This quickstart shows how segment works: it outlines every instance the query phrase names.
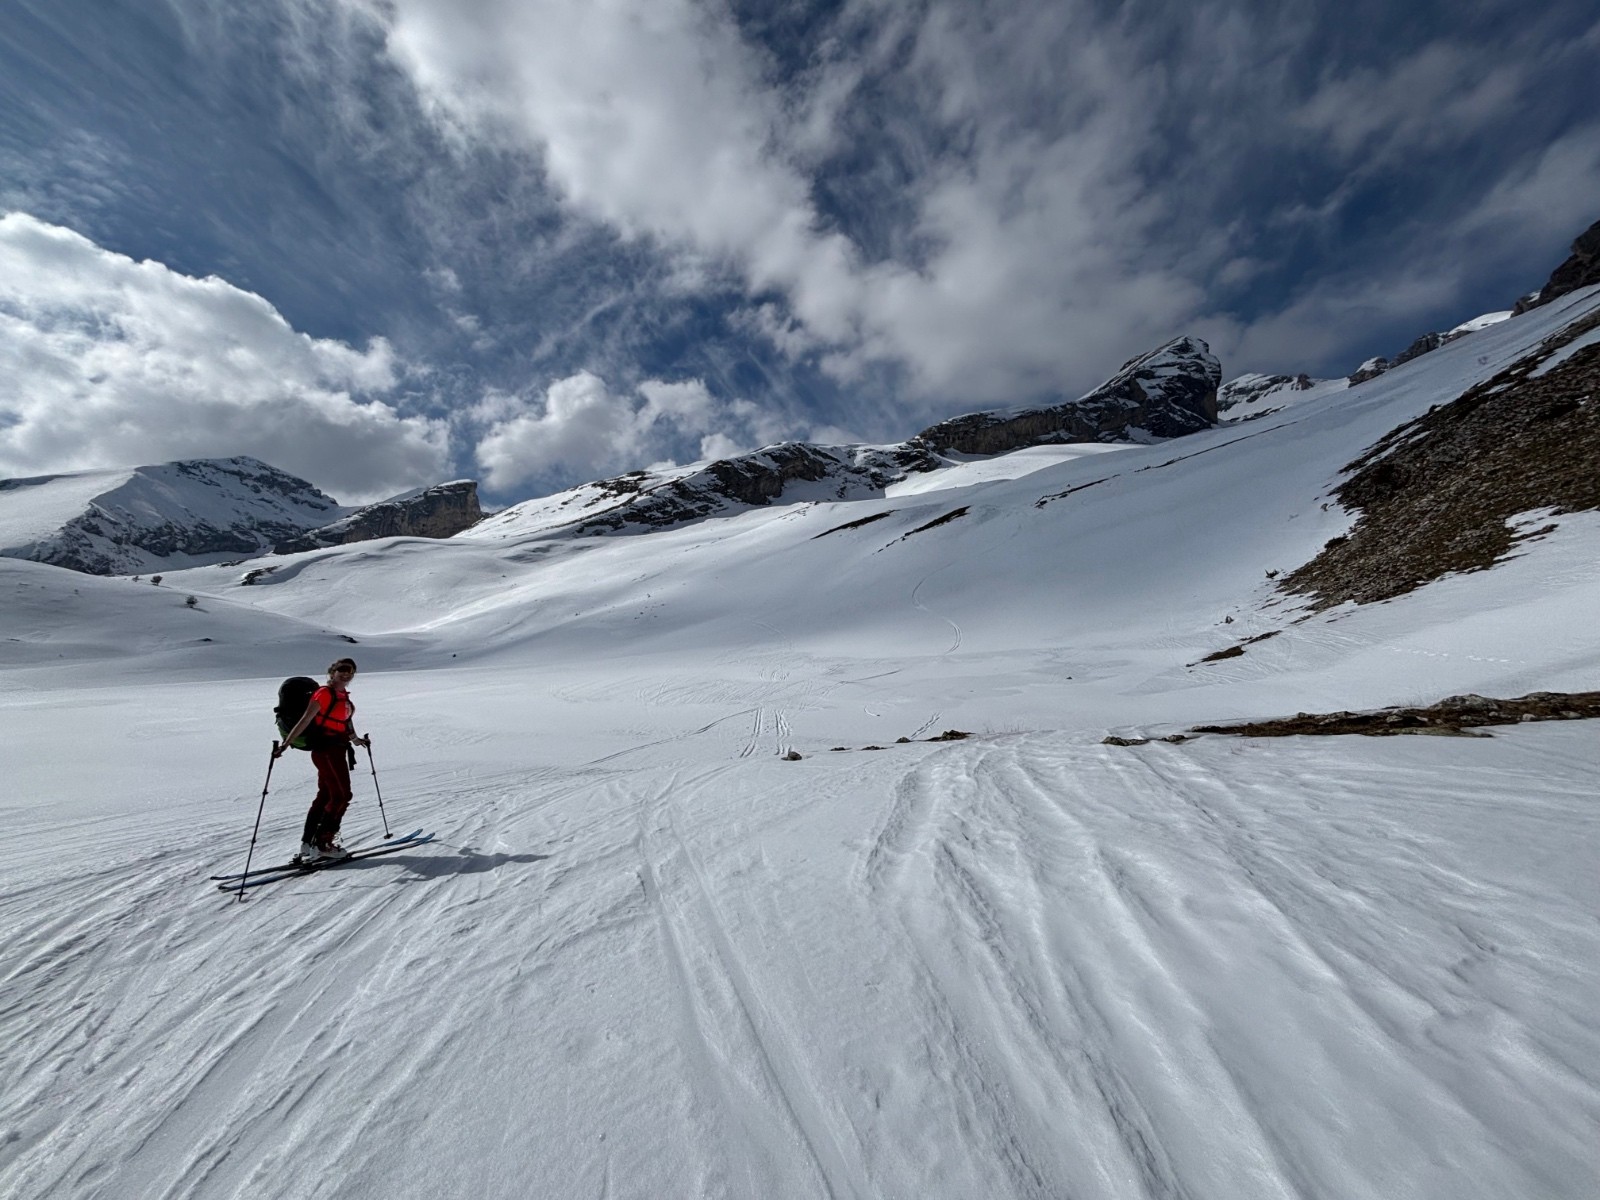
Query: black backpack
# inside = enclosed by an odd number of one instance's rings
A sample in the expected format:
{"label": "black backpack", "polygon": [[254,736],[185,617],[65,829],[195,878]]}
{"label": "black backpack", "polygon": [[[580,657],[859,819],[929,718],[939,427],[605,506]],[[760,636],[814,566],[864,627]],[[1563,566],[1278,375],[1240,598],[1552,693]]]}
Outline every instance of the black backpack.
{"label": "black backpack", "polygon": [[[321,685],[314,679],[307,677],[290,677],[281,684],[278,693],[278,705],[273,709],[280,736],[287,734],[305,713],[313,695]],[[308,751],[316,748],[312,739],[312,727],[308,726],[291,744],[293,748]]]}

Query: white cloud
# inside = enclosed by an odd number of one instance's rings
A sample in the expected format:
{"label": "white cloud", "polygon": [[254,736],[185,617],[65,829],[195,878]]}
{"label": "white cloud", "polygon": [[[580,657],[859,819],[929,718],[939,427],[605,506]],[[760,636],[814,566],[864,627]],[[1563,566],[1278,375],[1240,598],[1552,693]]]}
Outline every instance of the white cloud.
{"label": "white cloud", "polygon": [[17,476],[196,457],[252,455],[309,479],[346,501],[370,500],[438,479],[447,471],[447,430],[443,422],[401,415],[380,397],[395,390],[402,370],[387,342],[376,338],[363,350],[296,332],[267,301],[216,278],[198,279],[104,250],[75,232],[14,211],[0,218],[0,375],[8,384],[0,399],[0,474]]}
{"label": "white cloud", "polygon": [[[871,55],[890,58],[898,37],[916,36],[915,64],[931,110],[950,123],[979,122],[984,132],[970,165],[932,164],[915,186],[916,236],[934,249],[924,263],[866,262],[857,247],[823,221],[812,198],[809,168],[838,138],[831,130],[867,70],[861,60],[837,54],[812,73],[803,96],[785,95],[763,78],[761,56],[745,45],[724,8],[680,0],[395,0],[381,11],[391,54],[411,75],[444,124],[461,133],[537,149],[553,182],[574,208],[633,237],[649,237],[691,263],[708,260],[736,267],[752,294],[779,291],[786,310],[757,306],[746,323],[792,357],[820,350],[823,366],[846,380],[883,361],[905,365],[918,392],[989,400],[1097,374],[1107,362],[1168,337],[1197,304],[1197,292],[1165,264],[1149,265],[1143,235],[1163,214],[1153,195],[1138,195],[1130,173],[1150,134],[1146,85],[1123,57],[1131,48],[1067,25],[1046,5],[996,31],[958,6],[935,6],[921,24],[878,11],[884,30]],[[1006,115],[1010,52],[1029,56],[1028,73],[1049,68],[1073,79],[1077,119],[1059,135],[1043,138],[1018,130]],[[1049,61],[1070,46],[1071,62]]]}
{"label": "white cloud", "polygon": [[1526,259],[1529,245],[1556,239],[1565,241],[1581,232],[1595,218],[1595,198],[1600,195],[1600,123],[1593,123],[1572,131],[1541,150],[1512,165],[1460,221],[1456,233],[1463,245],[1494,245],[1500,253]]}
{"label": "white cloud", "polygon": [[1461,46],[1437,42],[1382,68],[1361,67],[1324,81],[1312,96],[1289,115],[1293,124],[1324,137],[1340,157],[1371,156],[1385,158],[1469,139],[1487,123],[1497,119],[1516,103],[1525,84],[1520,64],[1506,63],[1487,66],[1481,55]]}
{"label": "white cloud", "polygon": [[477,445],[476,456],[491,489],[512,489],[543,476],[597,476],[649,462],[671,465],[676,446],[699,446],[699,457],[726,457],[788,435],[781,421],[748,401],[721,402],[712,396],[701,381],[665,382],[651,379],[640,384],[635,395],[614,393],[600,376],[584,371],[552,383],[541,398],[529,402],[494,393],[476,408],[476,415],[490,426]]}

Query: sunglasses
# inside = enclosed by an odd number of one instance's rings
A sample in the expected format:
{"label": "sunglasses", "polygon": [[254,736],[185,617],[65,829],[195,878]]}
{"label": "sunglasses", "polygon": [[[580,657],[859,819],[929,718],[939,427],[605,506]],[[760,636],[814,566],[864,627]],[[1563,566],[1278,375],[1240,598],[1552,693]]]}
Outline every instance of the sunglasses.
{"label": "sunglasses", "polygon": [[331,668],[330,673],[356,674],[356,670],[354,667],[342,666]]}

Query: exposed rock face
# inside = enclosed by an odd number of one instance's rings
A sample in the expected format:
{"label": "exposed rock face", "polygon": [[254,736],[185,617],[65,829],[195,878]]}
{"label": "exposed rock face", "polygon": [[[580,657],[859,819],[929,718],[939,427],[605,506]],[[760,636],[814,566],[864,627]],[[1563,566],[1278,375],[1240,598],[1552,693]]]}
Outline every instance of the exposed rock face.
{"label": "exposed rock face", "polygon": [[973,413],[942,422],[920,432],[911,442],[939,452],[991,455],[1039,444],[1173,438],[1216,425],[1221,367],[1205,342],[1195,337],[1181,337],[1127,363],[1111,379],[1077,400],[1040,408]]}
{"label": "exposed rock face", "polygon": [[745,506],[765,506],[799,483],[813,485],[808,494],[815,499],[846,499],[881,493],[890,483],[944,465],[938,457],[922,446],[826,446],[797,442],[774,445],[750,454],[714,462],[695,473],[651,486],[642,471],[590,486],[623,498],[617,505],[573,525],[579,535],[656,528],[679,524]]}
{"label": "exposed rock face", "polygon": [[1594,311],[1551,336],[1533,353],[1453,400],[1394,430],[1346,468],[1350,476],[1333,492],[1343,506],[1360,514],[1349,534],[1331,539],[1316,557],[1279,582],[1282,589],[1310,596],[1318,611],[1345,601],[1366,603],[1394,598],[1448,573],[1487,569],[1510,552],[1518,542],[1550,533],[1556,526],[1526,519],[1526,514],[1543,511],[1556,514],[1600,509],[1600,404],[1600,311]]}
{"label": "exposed rock face", "polygon": [[1078,401],[1046,408],[977,413],[939,424],[901,444],[884,446],[833,446],[799,442],[784,443],[689,470],[635,471],[508,510],[493,521],[526,525],[530,520],[553,532],[582,535],[648,531],[771,503],[781,497],[786,503],[866,498],[909,476],[950,465],[942,451],[992,455],[1031,445],[1079,441],[1150,440],[1193,432],[1216,424],[1220,365],[1202,340],[1181,338],[1126,364],[1115,377]]}
{"label": "exposed rock face", "polygon": [[1356,386],[1380,375],[1386,372],[1391,364],[1387,358],[1379,356],[1367,360],[1354,372],[1348,377],[1349,386]]}
{"label": "exposed rock face", "polygon": [[278,554],[294,553],[329,546],[393,536],[447,538],[477,523],[482,517],[475,480],[459,480],[418,490],[364,507],[337,521],[281,541],[273,547]]}
{"label": "exposed rock face", "polygon": [[1512,311],[1498,311],[1480,315],[1445,332],[1427,332],[1420,336],[1392,359],[1379,357],[1368,360],[1347,378],[1350,386],[1358,385],[1416,358],[1449,344],[1467,335],[1489,327],[1513,315]]}
{"label": "exposed rock face", "polygon": [[1190,732],[1252,736],[1288,736],[1358,734],[1370,736],[1390,736],[1400,734],[1460,734],[1466,729],[1535,721],[1589,719],[1600,717],[1600,692],[1564,693],[1542,691],[1511,699],[1498,699],[1471,693],[1449,697],[1429,706],[1400,706],[1357,712],[1347,710],[1322,714],[1300,713],[1293,717],[1233,725],[1195,726]]}
{"label": "exposed rock face", "polygon": [[1407,348],[1389,362],[1390,369],[1436,349],[1454,339],[1452,335],[1433,332],[1428,332],[1415,339]]}
{"label": "exposed rock face", "polygon": [[276,541],[340,515],[346,510],[311,484],[252,458],[178,461],[154,466],[0,481],[0,505],[18,504],[37,516],[38,527],[30,541],[0,548],[0,553],[98,575],[126,574],[204,564],[262,553]]}
{"label": "exposed rock face", "polygon": [[1518,314],[1543,305],[1574,290],[1600,283],[1600,220],[1573,241],[1571,256],[1556,268],[1543,288],[1518,302],[1513,311]]}

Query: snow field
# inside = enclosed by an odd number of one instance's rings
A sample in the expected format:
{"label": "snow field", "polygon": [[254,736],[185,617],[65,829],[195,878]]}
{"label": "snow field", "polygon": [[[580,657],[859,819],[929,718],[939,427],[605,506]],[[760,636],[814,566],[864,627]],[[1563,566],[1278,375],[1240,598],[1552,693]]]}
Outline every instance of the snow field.
{"label": "snow field", "polygon": [[[205,869],[237,869],[254,811],[250,780],[225,799],[171,805],[151,824],[155,788],[135,789],[126,812],[55,817],[53,855],[13,857],[0,919],[7,946],[7,1075],[5,1183],[19,1194],[256,1195],[814,1195],[1581,1196],[1594,1174],[1593,1120],[1600,1115],[1600,1035],[1593,1020],[1600,896],[1593,874],[1592,735],[1580,725],[1520,727],[1487,739],[1201,740],[1124,749],[1048,732],[778,760],[740,754],[752,725],[733,719],[597,760],[515,769],[501,755],[376,745],[392,828],[428,821],[443,842],[280,885],[238,906],[196,878]],[[309,780],[303,758],[278,765],[259,852],[270,860],[293,845]],[[626,733],[631,706],[572,693],[524,707],[527,724],[561,730],[558,708],[585,709],[596,747]],[[370,788],[360,777],[350,829],[378,832]]]}

